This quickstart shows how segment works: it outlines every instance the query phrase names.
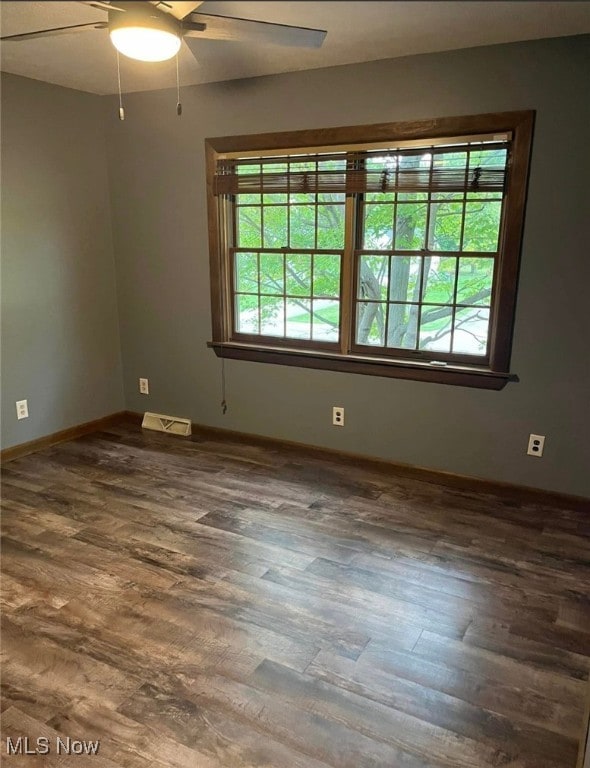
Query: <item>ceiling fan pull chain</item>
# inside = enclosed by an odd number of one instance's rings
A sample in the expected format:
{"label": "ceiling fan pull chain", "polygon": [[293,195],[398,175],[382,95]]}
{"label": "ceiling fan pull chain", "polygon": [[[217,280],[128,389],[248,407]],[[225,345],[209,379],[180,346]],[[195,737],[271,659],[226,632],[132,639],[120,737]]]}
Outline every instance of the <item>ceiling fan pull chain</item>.
{"label": "ceiling fan pull chain", "polygon": [[176,54],[176,74],[177,96],[177,100],[176,111],[179,118],[182,114],[182,105],[180,99],[180,90],[179,71],[179,67],[178,54]]}
{"label": "ceiling fan pull chain", "polygon": [[124,108],[122,102],[121,83],[120,66],[120,59],[118,50],[116,51],[117,63],[118,84],[119,106],[119,118],[122,122],[125,118],[125,113]]}

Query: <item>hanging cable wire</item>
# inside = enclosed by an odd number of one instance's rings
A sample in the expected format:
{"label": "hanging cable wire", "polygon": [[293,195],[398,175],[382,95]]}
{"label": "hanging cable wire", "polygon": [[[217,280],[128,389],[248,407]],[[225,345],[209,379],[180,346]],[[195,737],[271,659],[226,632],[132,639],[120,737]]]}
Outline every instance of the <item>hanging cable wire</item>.
{"label": "hanging cable wire", "polygon": [[222,398],[221,405],[223,416],[227,412],[226,391],[226,386],[225,363],[225,357],[222,349],[221,366],[221,390]]}
{"label": "hanging cable wire", "polygon": [[179,68],[179,64],[178,53],[175,58],[176,58],[176,74],[177,96],[177,103],[176,107],[177,115],[180,116],[182,115],[182,105],[180,99],[180,89]]}
{"label": "hanging cable wire", "polygon": [[120,66],[120,59],[118,49],[116,53],[117,61],[118,88],[119,102],[119,118],[122,122],[125,118],[125,113],[122,101],[121,81]]}

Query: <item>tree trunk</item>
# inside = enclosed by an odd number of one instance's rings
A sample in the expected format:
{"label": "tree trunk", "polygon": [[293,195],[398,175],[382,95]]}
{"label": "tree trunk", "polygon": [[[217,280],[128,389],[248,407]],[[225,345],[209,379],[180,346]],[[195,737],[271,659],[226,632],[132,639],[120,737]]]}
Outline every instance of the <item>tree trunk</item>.
{"label": "tree trunk", "polygon": [[[372,324],[376,317],[380,305],[373,302],[360,304],[359,320],[357,330],[357,341],[361,344],[367,344]],[[363,298],[370,299],[376,302],[380,300],[380,286],[376,276],[363,260],[361,263],[361,270],[360,283],[361,295]]]}

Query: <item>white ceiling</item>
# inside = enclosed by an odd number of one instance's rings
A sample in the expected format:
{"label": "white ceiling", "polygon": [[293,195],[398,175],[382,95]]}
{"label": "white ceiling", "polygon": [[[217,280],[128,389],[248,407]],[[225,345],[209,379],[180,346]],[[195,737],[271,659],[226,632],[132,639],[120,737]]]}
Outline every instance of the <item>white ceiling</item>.
{"label": "white ceiling", "polygon": [[[199,40],[193,45],[198,62],[183,43],[180,56],[181,81],[183,85],[227,80],[499,43],[590,33],[590,2],[488,2],[477,0],[470,2],[420,2],[351,0],[343,2],[252,2],[234,1],[207,1],[198,9],[202,12],[326,29],[329,34],[320,50],[297,49],[219,41]],[[109,94],[117,91],[116,58],[106,30],[93,30],[79,34],[17,42],[6,42],[1,45],[1,68],[5,71],[97,94]],[[28,2],[3,0],[0,4],[0,15],[3,35],[106,19],[106,12],[75,2]],[[175,62],[141,63],[121,57],[122,88],[127,92],[172,87],[175,82]]]}

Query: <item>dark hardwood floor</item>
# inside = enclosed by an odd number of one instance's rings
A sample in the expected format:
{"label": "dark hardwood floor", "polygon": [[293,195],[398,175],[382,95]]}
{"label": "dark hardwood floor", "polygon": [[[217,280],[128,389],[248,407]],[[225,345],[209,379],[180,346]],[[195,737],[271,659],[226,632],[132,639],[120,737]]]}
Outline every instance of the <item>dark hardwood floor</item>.
{"label": "dark hardwood floor", "polygon": [[[128,424],[9,462],[2,470],[2,655],[2,753],[7,766],[92,766],[96,768],[249,768],[435,768],[446,767],[575,768],[590,666],[590,516],[397,478],[383,469],[366,469],[344,460],[310,457],[297,448],[265,448],[220,438],[193,437],[191,441],[147,432]],[[7,755],[7,736],[14,745],[18,736],[49,739],[49,755]],[[57,739],[101,740],[98,756],[57,754]]]}

